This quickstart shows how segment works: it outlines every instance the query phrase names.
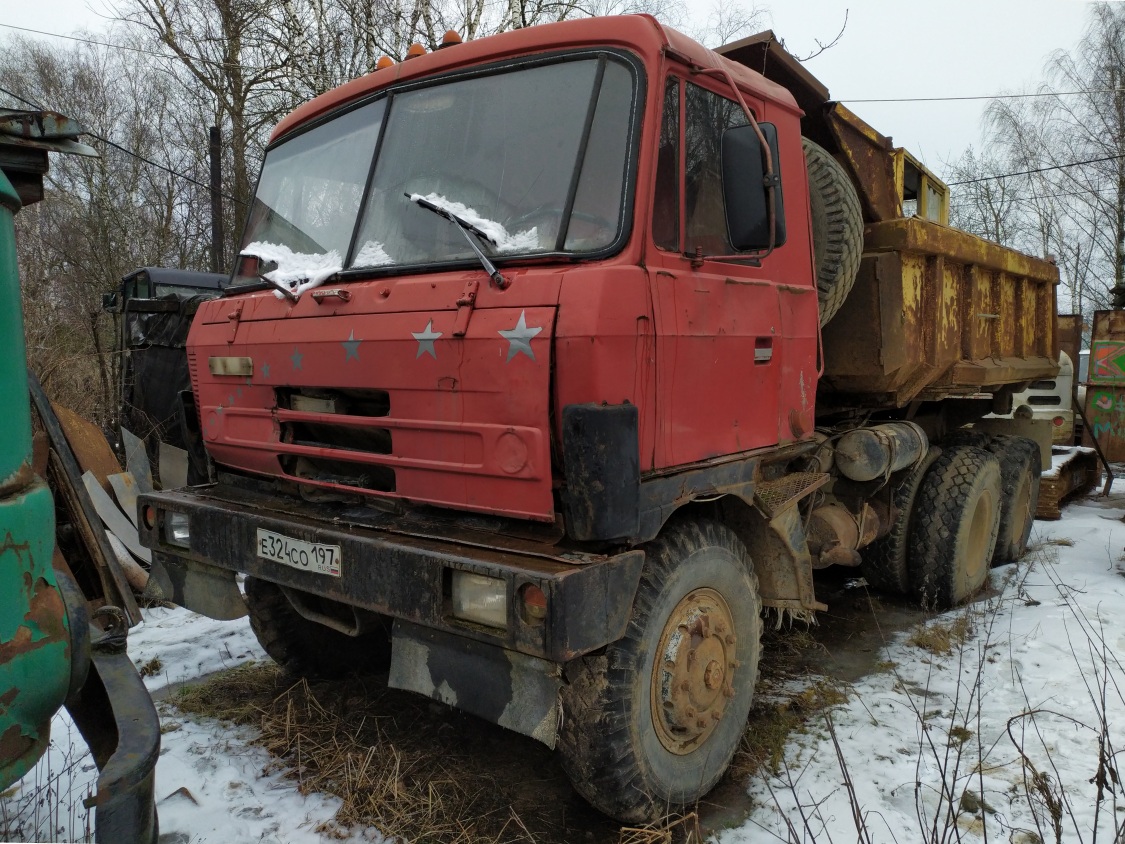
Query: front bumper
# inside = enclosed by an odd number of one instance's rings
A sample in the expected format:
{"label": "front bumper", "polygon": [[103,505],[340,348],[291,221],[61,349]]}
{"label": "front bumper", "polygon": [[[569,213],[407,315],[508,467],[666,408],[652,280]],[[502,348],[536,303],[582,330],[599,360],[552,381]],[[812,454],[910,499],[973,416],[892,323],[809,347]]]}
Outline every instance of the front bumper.
{"label": "front bumper", "polygon": [[[155,520],[141,520],[141,541],[153,551],[154,570],[163,568],[162,581],[171,587],[170,599],[196,611],[220,617],[237,599],[232,572],[243,572],[301,592],[561,664],[621,638],[629,619],[644,557],[642,550],[603,556],[566,552],[548,543],[512,542],[479,530],[472,539],[400,532],[384,514],[337,510],[294,503],[228,486],[215,486],[141,495],[138,508],[155,507]],[[507,590],[507,624],[503,630],[453,618],[450,595],[452,572],[460,570],[503,580]],[[258,528],[303,541],[341,547],[341,572],[339,577],[294,568],[256,556]],[[544,618],[527,620],[519,610],[519,589],[532,583],[546,594],[547,610]],[[187,517],[191,549],[180,548],[165,541],[165,521],[174,513]]]}

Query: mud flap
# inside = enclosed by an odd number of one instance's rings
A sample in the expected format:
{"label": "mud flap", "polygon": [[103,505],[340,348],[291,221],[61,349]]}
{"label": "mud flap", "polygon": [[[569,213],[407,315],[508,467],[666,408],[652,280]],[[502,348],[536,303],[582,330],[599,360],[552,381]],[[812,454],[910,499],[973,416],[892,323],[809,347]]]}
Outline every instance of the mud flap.
{"label": "mud flap", "polygon": [[173,603],[216,620],[233,620],[247,615],[248,610],[236,582],[236,573],[230,570],[154,551],[150,575],[162,591],[165,598]]}
{"label": "mud flap", "polygon": [[553,749],[556,741],[559,715],[558,698],[561,685],[561,666],[545,660],[478,642],[448,633],[396,620],[392,631],[392,657],[389,680],[389,687],[416,692],[540,741]]}

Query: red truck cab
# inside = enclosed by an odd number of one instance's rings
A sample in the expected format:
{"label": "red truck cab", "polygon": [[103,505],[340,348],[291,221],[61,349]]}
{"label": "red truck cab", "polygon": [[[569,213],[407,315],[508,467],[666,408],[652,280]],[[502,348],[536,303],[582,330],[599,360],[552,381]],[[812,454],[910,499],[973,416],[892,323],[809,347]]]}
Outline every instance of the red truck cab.
{"label": "red truck cab", "polygon": [[[613,419],[614,435],[634,439],[627,465],[599,467],[606,475],[658,472],[809,437],[815,400],[817,311],[808,225],[794,225],[765,262],[710,260],[732,252],[723,205],[721,140],[725,129],[748,122],[725,74],[694,73],[688,62],[717,65],[715,55],[640,15],[533,29],[445,49],[384,69],[310,102],[276,128],[242,247],[243,273],[273,257],[293,278],[307,279],[306,265],[335,271],[331,283],[292,300],[269,290],[203,305],[190,337],[189,352],[205,442],[217,463],[260,475],[289,477],[308,486],[547,522],[600,505],[567,486],[562,464],[572,454],[597,455],[571,446],[593,422],[566,428],[567,408]],[[759,122],[775,126],[781,187],[791,218],[805,216],[807,190],[796,105],[788,93],[742,67],[731,71]],[[490,257],[504,281],[490,281],[458,227],[411,201],[410,195],[426,195],[465,207],[504,230]],[[639,502],[615,502],[576,539],[637,538],[648,516]],[[208,369],[209,359],[250,358],[253,368]]]}

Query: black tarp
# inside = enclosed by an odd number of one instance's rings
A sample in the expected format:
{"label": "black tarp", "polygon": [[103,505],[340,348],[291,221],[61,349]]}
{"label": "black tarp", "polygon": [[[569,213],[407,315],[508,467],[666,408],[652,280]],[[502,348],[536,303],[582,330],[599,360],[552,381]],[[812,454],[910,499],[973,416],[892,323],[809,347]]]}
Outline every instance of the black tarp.
{"label": "black tarp", "polygon": [[[158,442],[162,441],[188,451],[193,469],[202,469],[202,453],[196,453],[200,444],[191,437],[185,423],[180,393],[191,389],[186,350],[186,341],[192,320],[200,304],[217,294],[210,293],[188,296],[173,293],[154,299],[134,299],[126,301],[122,318],[122,411],[123,425],[145,441],[153,465],[158,466]],[[198,428],[194,419],[190,429]]]}

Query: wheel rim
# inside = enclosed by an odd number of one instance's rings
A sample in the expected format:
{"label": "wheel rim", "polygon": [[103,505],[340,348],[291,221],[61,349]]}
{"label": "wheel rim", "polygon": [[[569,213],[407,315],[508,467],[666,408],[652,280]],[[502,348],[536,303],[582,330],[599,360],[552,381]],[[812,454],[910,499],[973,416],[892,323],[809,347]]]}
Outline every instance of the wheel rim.
{"label": "wheel rim", "polygon": [[962,575],[957,597],[958,599],[966,597],[981,583],[986,575],[992,551],[991,544],[996,513],[996,502],[991,490],[986,489],[982,492],[975,505],[969,532],[966,553],[961,567]]}
{"label": "wheel rim", "polygon": [[732,615],[726,602],[718,592],[708,587],[692,591],[679,602],[666,621],[654,659],[651,689],[651,711],[656,733],[662,745],[671,753],[685,755],[701,747],[720,722],[734,693],[734,673],[739,664],[736,658],[737,638]]}

